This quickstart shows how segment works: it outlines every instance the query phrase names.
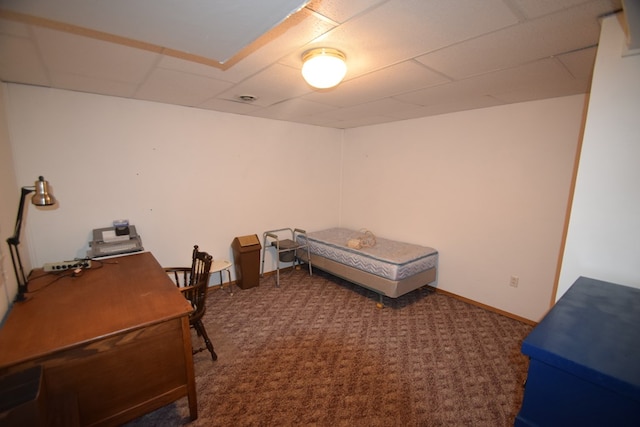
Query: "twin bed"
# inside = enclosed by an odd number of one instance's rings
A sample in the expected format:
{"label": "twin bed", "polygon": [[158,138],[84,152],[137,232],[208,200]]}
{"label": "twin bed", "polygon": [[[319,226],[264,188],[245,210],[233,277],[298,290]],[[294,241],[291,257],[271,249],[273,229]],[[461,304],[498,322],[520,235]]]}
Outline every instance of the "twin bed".
{"label": "twin bed", "polygon": [[[421,287],[436,281],[437,275],[438,253],[434,248],[380,238],[376,238],[374,246],[358,248],[349,247],[348,242],[363,237],[363,233],[343,228],[333,228],[297,236],[298,243],[305,244],[308,239],[310,257],[312,266],[376,292],[380,295],[380,306],[383,296],[396,298]],[[296,256],[301,260],[308,263],[307,250],[299,250]]]}

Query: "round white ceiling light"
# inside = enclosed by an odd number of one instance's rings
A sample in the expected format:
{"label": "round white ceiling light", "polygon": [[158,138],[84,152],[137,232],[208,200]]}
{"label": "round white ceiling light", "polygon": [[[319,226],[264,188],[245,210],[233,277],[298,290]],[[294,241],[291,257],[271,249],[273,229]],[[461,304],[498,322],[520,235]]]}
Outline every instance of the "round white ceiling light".
{"label": "round white ceiling light", "polygon": [[336,49],[328,48],[316,48],[305,52],[302,56],[303,63],[302,70],[302,74],[307,83],[315,88],[324,89],[333,87],[340,83],[346,74],[347,69],[345,54]]}

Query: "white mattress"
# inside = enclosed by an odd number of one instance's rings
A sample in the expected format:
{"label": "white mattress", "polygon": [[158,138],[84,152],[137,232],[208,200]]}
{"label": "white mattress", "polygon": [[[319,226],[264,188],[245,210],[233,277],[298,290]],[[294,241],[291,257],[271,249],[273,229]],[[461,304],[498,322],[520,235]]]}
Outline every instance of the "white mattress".
{"label": "white mattress", "polygon": [[[347,243],[350,238],[362,237],[362,233],[344,228],[333,228],[315,232],[307,233],[310,253],[324,257],[332,260],[370,273],[391,280],[402,280],[421,272],[437,266],[438,260],[438,253],[434,248],[395,241],[376,237],[376,246],[359,249],[348,248]],[[299,235],[298,239],[303,242],[305,237]]]}

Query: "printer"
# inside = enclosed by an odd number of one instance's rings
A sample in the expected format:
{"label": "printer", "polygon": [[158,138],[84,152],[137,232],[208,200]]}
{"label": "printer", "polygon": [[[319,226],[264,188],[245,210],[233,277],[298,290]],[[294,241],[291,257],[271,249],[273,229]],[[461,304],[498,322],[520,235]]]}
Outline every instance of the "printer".
{"label": "printer", "polygon": [[95,258],[139,252],[144,250],[142,243],[141,238],[137,233],[135,226],[126,224],[126,226],[117,226],[93,229],[93,239],[90,243],[90,248],[87,254],[87,258]]}

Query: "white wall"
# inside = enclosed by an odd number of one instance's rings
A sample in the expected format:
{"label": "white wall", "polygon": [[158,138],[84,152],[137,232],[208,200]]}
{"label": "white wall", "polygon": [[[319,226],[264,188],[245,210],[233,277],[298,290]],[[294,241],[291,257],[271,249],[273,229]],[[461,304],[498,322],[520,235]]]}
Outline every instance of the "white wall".
{"label": "white wall", "polygon": [[[574,163],[581,127],[585,98],[581,96],[568,97],[476,110],[396,123],[347,130],[345,134],[342,224],[353,229],[367,228],[378,235],[435,247],[440,254],[439,288],[532,320],[539,320],[549,308],[554,284]],[[519,276],[519,287],[508,286],[512,275]]]}
{"label": "white wall", "polygon": [[[333,226],[338,222],[339,204],[341,131],[331,129],[162,104],[20,85],[9,84],[7,91],[7,112],[18,182],[30,185],[41,174],[48,180],[59,203],[56,208],[47,212],[30,209],[24,236],[28,236],[33,266],[85,256],[93,228],[110,226],[114,219],[128,218],[141,235],[145,249],[152,251],[162,265],[184,265],[189,262],[192,245],[197,244],[216,258],[231,259],[231,243],[235,236],[258,234],[261,240],[263,231],[285,227],[299,227],[311,230]],[[271,270],[273,263],[267,262],[266,271]]]}
{"label": "white wall", "polygon": [[[154,103],[10,84],[6,86],[7,115],[18,183],[29,186],[40,174],[49,180],[60,204],[52,210],[29,209],[23,241],[27,240],[33,265],[85,256],[92,228],[109,226],[114,219],[127,218],[139,228],[145,246],[164,265],[185,264],[195,242],[218,258],[230,258],[232,237],[283,227],[302,227],[312,231],[340,224],[354,228],[368,227],[378,235],[433,246],[441,252],[439,288],[532,320],[538,320],[549,307],[574,159],[585,97],[577,96],[464,112],[344,131]],[[510,275],[520,276],[519,288],[509,288]],[[265,270],[274,269],[270,258]]]}
{"label": "white wall", "polygon": [[619,21],[620,17],[613,16],[604,20],[598,49],[583,141],[568,232],[556,298],[560,298],[579,276],[584,276],[640,288],[640,106],[640,55],[623,57],[625,35]]}
{"label": "white wall", "polygon": [[[0,201],[1,199],[0,209],[0,321],[17,293],[17,284],[11,261],[10,254],[6,239],[13,235],[20,194],[20,188],[15,181],[15,174],[9,137],[4,104],[5,86],[0,84]],[[27,252],[23,250],[21,254],[25,257],[24,261],[28,262]]]}

